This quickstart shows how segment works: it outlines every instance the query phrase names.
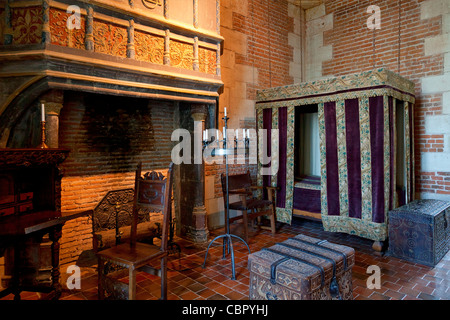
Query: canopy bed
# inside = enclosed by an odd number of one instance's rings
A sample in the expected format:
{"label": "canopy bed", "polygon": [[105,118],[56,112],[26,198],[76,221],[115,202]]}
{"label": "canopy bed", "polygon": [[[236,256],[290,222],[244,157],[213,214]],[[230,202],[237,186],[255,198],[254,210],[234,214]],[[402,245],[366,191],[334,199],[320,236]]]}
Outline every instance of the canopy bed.
{"label": "canopy bed", "polygon": [[269,133],[267,140],[272,142],[264,148],[262,139],[257,143],[260,160],[265,152],[271,159],[270,165],[277,167],[271,175],[262,175],[264,164],[259,164],[258,181],[260,185],[270,185],[279,187],[276,198],[277,220],[290,224],[293,216],[312,217],[321,220],[326,231],[347,233],[374,240],[378,247],[387,237],[387,212],[414,199],[413,109],[415,100],[413,83],[386,69],[378,69],[370,71],[315,81],[262,90],[257,92],[256,111],[258,129],[267,129]]}

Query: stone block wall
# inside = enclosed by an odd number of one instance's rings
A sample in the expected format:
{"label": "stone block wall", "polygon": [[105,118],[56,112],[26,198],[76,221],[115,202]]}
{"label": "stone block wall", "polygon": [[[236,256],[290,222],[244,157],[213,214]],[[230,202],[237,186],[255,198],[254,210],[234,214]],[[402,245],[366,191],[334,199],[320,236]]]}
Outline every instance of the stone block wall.
{"label": "stone block wall", "polygon": [[[248,121],[255,122],[255,117],[254,105],[256,90],[266,88],[293,84],[296,73],[292,71],[294,59],[294,47],[299,48],[300,37],[291,37],[295,32],[300,33],[297,20],[297,28],[295,28],[297,17],[294,12],[295,6],[286,1],[250,0],[221,0],[221,34],[224,38],[223,51],[221,62],[222,81],[224,82],[224,88],[219,100],[220,110],[220,118],[223,118],[223,108],[227,107],[228,116],[231,118],[229,124],[233,128],[240,128],[242,122]],[[297,60],[297,66],[301,62]]]}
{"label": "stone block wall", "polygon": [[443,57],[443,69],[441,73],[424,77],[421,82],[421,89],[423,94],[429,97],[432,106],[424,118],[423,133],[425,144],[422,148],[424,152],[420,154],[421,166],[420,174],[421,180],[420,190],[422,198],[438,198],[446,200],[450,200],[450,2],[443,0],[430,0],[422,2],[421,7],[420,18],[424,21],[428,21],[438,19],[441,23],[441,31],[439,34],[425,38],[425,56],[429,57],[438,56]]}
{"label": "stone block wall", "polygon": [[[307,51],[309,61],[320,60],[319,65],[309,64],[310,72],[306,72],[310,80],[359,72],[382,67],[387,68],[414,82],[416,89],[415,122],[415,153],[416,197],[445,199],[450,201],[450,92],[450,39],[449,20],[450,2],[446,0],[406,1],[394,1],[390,0],[368,1],[347,0],[343,1],[327,1],[321,6],[306,11],[307,35],[318,33],[313,36]],[[371,4],[380,7],[381,29],[368,29],[367,20],[374,14],[366,11]],[[319,41],[323,35],[323,45]]]}
{"label": "stone block wall", "polygon": [[304,81],[311,81],[324,78],[323,63],[328,60],[332,59],[333,49],[332,45],[324,45],[324,33],[329,30],[333,29],[333,13],[328,13],[327,15],[325,4],[320,4],[322,5],[305,10],[305,48],[304,53],[306,57],[304,73]]}
{"label": "stone block wall", "polygon": [[[288,1],[256,0],[220,0],[220,34],[224,37],[223,52],[221,59],[221,73],[224,86],[219,99],[219,113],[218,130],[222,130],[223,124],[224,108],[227,107],[227,114],[229,118],[228,127],[232,129],[256,128],[255,104],[256,90],[273,87],[288,85],[301,80],[302,52],[301,32],[305,29],[301,26],[302,9]],[[225,172],[225,164],[206,165],[205,178],[205,203],[208,213],[208,224],[211,229],[223,226],[223,212],[224,208],[220,178],[220,174]],[[256,181],[257,164],[249,164],[248,158],[245,165],[230,165],[230,174],[245,172],[249,169]]]}

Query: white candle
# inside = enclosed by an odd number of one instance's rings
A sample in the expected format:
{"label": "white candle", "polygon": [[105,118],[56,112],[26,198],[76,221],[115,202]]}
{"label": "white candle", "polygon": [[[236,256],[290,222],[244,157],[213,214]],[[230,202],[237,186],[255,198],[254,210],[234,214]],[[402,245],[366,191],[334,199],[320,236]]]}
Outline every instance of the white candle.
{"label": "white candle", "polygon": [[223,129],[223,138],[226,139],[226,130],[224,126]]}
{"label": "white candle", "polygon": [[224,109],[224,115],[226,118],[227,115],[226,106]]}
{"label": "white candle", "polygon": [[243,137],[245,140],[246,136],[246,129],[243,129]]}
{"label": "white candle", "polygon": [[247,131],[247,138],[250,138],[250,132],[248,128]]}
{"label": "white candle", "polygon": [[219,140],[219,131],[220,130],[216,129],[216,138],[215,136],[216,140]]}
{"label": "white candle", "polygon": [[238,129],[235,130],[236,140],[238,140]]}
{"label": "white candle", "polygon": [[203,141],[206,141],[206,130],[203,130]]}
{"label": "white candle", "polygon": [[45,120],[45,109],[44,104],[41,104],[41,121],[44,122]]}

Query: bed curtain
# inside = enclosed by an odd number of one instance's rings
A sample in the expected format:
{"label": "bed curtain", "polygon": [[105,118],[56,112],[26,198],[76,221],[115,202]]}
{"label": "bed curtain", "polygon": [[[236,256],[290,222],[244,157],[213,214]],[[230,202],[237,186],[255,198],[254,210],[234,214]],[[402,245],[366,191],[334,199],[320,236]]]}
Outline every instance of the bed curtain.
{"label": "bed curtain", "polygon": [[[384,241],[387,237],[387,212],[400,204],[396,190],[397,139],[396,124],[397,110],[402,111],[405,121],[403,130],[405,167],[406,175],[404,190],[408,202],[414,199],[414,173],[413,126],[414,84],[396,74],[385,69],[380,69],[362,73],[312,82],[258,91],[256,111],[258,129],[277,129],[279,134],[267,139],[272,142],[266,151],[278,169],[274,175],[258,175],[258,182],[262,185],[270,185],[279,187],[276,197],[276,209],[278,221],[291,223],[294,203],[303,199],[294,199],[295,112],[303,106],[317,104],[319,122],[321,178],[320,189],[321,217],[325,231],[349,233],[377,241]],[[258,151],[262,152],[261,139],[258,144]]]}

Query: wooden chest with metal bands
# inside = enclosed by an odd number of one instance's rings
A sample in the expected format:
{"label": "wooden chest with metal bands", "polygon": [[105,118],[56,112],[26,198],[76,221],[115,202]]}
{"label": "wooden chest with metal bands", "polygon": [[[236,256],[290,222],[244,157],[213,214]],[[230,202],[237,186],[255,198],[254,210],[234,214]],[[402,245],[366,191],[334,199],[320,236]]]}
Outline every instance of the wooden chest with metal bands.
{"label": "wooden chest with metal bands", "polygon": [[298,235],[283,242],[249,255],[250,283],[250,299],[271,299],[294,300],[324,299],[343,300],[352,299],[351,280],[351,270],[354,264],[354,249],[303,235]]}

